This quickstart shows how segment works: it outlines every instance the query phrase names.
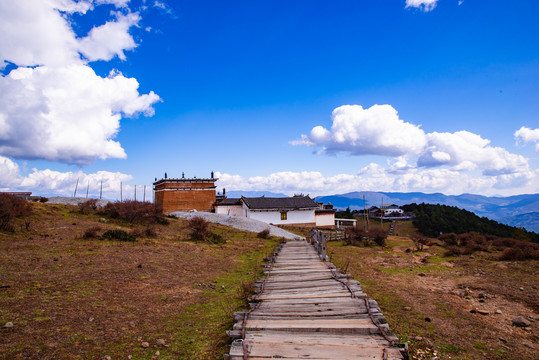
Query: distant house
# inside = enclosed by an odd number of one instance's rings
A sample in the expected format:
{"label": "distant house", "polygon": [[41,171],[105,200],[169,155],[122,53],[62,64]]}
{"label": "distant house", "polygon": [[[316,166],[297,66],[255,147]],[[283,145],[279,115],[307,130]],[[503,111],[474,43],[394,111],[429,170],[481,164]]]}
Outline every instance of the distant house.
{"label": "distant house", "polygon": [[0,192],[0,193],[5,194],[11,195],[21,199],[28,200],[31,196],[32,192]]}
{"label": "distant house", "polygon": [[368,210],[369,217],[400,217],[404,215],[404,211],[394,204],[388,205],[389,204],[384,204],[379,208],[375,206],[371,206]]}
{"label": "distant house", "polygon": [[404,213],[404,211],[394,204],[390,204],[392,205],[382,205],[381,208],[382,212],[384,217],[391,216],[402,216]]}
{"label": "distant house", "polygon": [[300,196],[277,198],[261,196],[263,197],[250,198],[244,197],[241,198],[243,209],[243,216],[249,218],[259,220],[270,224],[281,225],[299,224],[316,226],[315,210],[319,207],[313,200],[307,196]]}

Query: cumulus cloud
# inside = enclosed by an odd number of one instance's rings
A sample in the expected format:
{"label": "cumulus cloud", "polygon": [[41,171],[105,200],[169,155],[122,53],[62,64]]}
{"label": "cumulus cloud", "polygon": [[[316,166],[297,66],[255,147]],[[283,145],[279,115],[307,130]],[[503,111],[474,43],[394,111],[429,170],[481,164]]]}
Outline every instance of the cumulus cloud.
{"label": "cumulus cloud", "polygon": [[[132,180],[132,176],[118,172],[99,171],[95,173],[87,174],[80,170],[75,172],[62,172],[54,171],[49,169],[43,170],[32,169],[32,172],[25,176],[21,175],[19,165],[7,157],[0,156],[0,189],[12,191],[30,191],[37,195],[52,196],[72,196],[78,181],[79,183],[77,196],[86,196],[86,191],[88,187],[90,197],[99,197],[101,189],[101,182],[103,185],[103,198],[114,199],[120,199],[120,185],[123,181],[124,198],[134,198],[134,190],[132,185],[125,185],[125,182]],[[151,199],[151,195],[147,194],[147,199]]]}
{"label": "cumulus cloud", "polygon": [[132,78],[127,78],[120,74],[113,74],[106,78],[98,77],[90,67],[83,65],[73,65],[62,68],[52,68],[44,67],[15,69],[8,76],[0,78],[0,93],[4,94],[0,99],[0,154],[18,158],[43,159],[68,163],[87,164],[99,159],[114,158],[125,158],[126,154],[119,143],[113,140],[118,132],[122,115],[132,116],[139,112],[149,115],[153,114],[152,105],[160,99],[153,91],[143,96],[138,93],[138,82]]}
{"label": "cumulus cloud", "polygon": [[441,133],[435,132],[427,134],[428,145],[420,155],[417,162],[418,166],[429,167],[448,165],[460,170],[467,169],[472,170],[478,167],[484,174],[493,176],[529,171],[528,160],[521,155],[513,154],[500,147],[493,147],[489,145],[490,141],[468,131],[460,131],[453,133]]}
{"label": "cumulus cloud", "polygon": [[[0,63],[10,62],[16,66],[9,74],[0,76],[0,154],[18,158],[43,159],[68,163],[87,164],[99,159],[127,157],[120,143],[114,140],[120,128],[120,119],[124,116],[135,116],[140,113],[150,117],[154,114],[153,105],[161,99],[154,92],[139,94],[137,80],[112,71],[108,77],[98,76],[89,65],[88,61],[109,60],[116,56],[125,60],[125,51],[134,49],[137,45],[128,31],[140,21],[140,15],[127,10],[128,0],[75,1],[71,0],[54,0],[42,1],[20,0],[0,2]],[[94,26],[85,37],[78,38],[73,30],[70,15],[74,13],[85,14],[98,4],[111,4],[123,11],[112,13],[112,19],[104,24]]]}
{"label": "cumulus cloud", "polygon": [[332,114],[332,123],[331,131],[319,125],[313,128],[309,136],[303,134],[301,140],[292,141],[292,145],[299,145],[318,146],[322,147],[322,152],[329,154],[334,154],[338,152],[348,152],[354,155],[376,155],[399,156],[412,152],[418,152],[426,145],[425,133],[417,126],[400,119],[396,110],[390,105],[374,105],[367,109],[359,105],[344,105],[335,109]]}
{"label": "cumulus cloud", "polygon": [[[489,140],[468,131],[426,133],[418,126],[400,119],[396,110],[391,105],[375,105],[367,109],[357,105],[347,105],[336,108],[331,115],[333,123],[330,130],[320,126],[313,127],[309,135],[302,135],[302,139],[290,142],[294,145],[303,145],[321,148],[319,153],[332,154],[343,152],[353,155],[377,155],[393,157],[388,162],[389,166],[386,171],[392,174],[401,174],[408,173],[417,168],[441,168],[460,173],[477,171],[484,176],[498,177],[504,175],[506,180],[497,179],[498,183],[514,184],[518,178],[522,181],[530,178],[530,170],[528,160],[520,155],[511,153],[504,148],[492,146]],[[515,133],[515,137],[524,141],[538,141],[539,131],[523,128]]]}
{"label": "cumulus cloud", "polygon": [[129,30],[132,26],[137,25],[141,18],[138,13],[130,13],[126,15],[119,13],[114,21],[107,22],[103,25],[93,28],[86,37],[79,40],[79,50],[89,61],[104,60],[108,61],[117,55],[121,60],[126,60],[124,50],[133,50],[137,45],[132,37],[129,33]]}
{"label": "cumulus cloud", "polygon": [[[521,142],[525,143],[532,142],[536,144],[535,149],[536,152],[539,153],[539,128],[537,129],[532,129],[522,126],[521,128],[514,133],[514,136],[517,141],[518,142],[516,143]],[[1,127],[1,123],[0,121],[0,125]]]}
{"label": "cumulus cloud", "polygon": [[406,0],[406,8],[412,7],[417,8],[419,8],[426,12],[433,10],[436,6],[438,0]]}

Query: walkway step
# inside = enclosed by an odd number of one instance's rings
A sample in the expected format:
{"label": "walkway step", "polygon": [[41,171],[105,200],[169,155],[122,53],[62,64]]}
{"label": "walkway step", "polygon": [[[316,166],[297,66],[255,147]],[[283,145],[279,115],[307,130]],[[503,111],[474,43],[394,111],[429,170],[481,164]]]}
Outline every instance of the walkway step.
{"label": "walkway step", "polygon": [[[389,328],[375,301],[367,298],[359,283],[348,276],[339,273],[333,264],[320,260],[326,258],[325,254],[319,255],[313,246],[304,241],[292,241],[281,245],[270,263],[265,269],[265,276],[257,281],[254,287],[257,294],[252,297],[251,310],[235,313],[235,323],[233,329],[227,332],[234,340],[229,354],[224,357],[231,360],[303,359],[320,360],[377,359],[399,360],[406,359],[407,353],[396,345],[397,338],[389,332]],[[325,249],[325,245],[320,245],[316,248]]]}

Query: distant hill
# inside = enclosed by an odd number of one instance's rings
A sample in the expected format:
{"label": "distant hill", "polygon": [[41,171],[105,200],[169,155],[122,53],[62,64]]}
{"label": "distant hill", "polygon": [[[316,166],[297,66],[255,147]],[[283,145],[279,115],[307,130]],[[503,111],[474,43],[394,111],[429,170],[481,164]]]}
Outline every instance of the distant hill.
{"label": "distant hill", "polygon": [[263,196],[270,197],[287,197],[287,195],[280,193],[276,193],[265,191],[227,191],[226,194],[228,198],[239,198],[243,195],[245,197],[259,197]]}
{"label": "distant hill", "polygon": [[539,212],[533,212],[511,216],[500,219],[499,221],[506,224],[517,227],[523,227],[530,231],[535,231],[533,232],[539,233]]}
{"label": "distant hill", "polygon": [[[488,197],[480,195],[466,194],[455,196],[450,196],[439,193],[429,194],[418,192],[405,193],[397,192],[375,192],[366,191],[362,192],[353,192],[345,194],[316,197],[316,201],[327,203],[330,202],[337,208],[342,209],[349,207],[354,210],[363,208],[363,196],[365,196],[367,208],[371,206],[380,206],[380,203],[402,205],[416,203],[438,204],[443,205],[453,206],[470,211],[480,216],[484,216],[501,222],[506,224],[523,227],[530,231],[537,231],[537,225],[539,222],[539,194],[533,194],[519,195],[507,197]],[[519,225],[514,225],[516,221]]]}

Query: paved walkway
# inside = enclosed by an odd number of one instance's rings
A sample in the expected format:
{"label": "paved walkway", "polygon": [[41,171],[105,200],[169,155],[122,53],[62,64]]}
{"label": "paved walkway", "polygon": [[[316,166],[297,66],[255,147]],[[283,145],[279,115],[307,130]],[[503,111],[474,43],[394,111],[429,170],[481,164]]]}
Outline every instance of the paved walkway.
{"label": "paved walkway", "polygon": [[235,314],[236,323],[233,330],[228,332],[231,337],[236,338],[225,358],[232,360],[248,359],[257,360],[277,358],[282,359],[310,359],[314,360],[331,359],[345,360],[350,359],[405,359],[397,344],[397,338],[391,334],[384,318],[374,300],[368,300],[359,283],[336,271],[333,264],[321,261],[313,246],[304,241],[290,241],[277,248],[278,253],[266,268],[266,277],[256,283],[258,294],[254,296],[251,310]]}

